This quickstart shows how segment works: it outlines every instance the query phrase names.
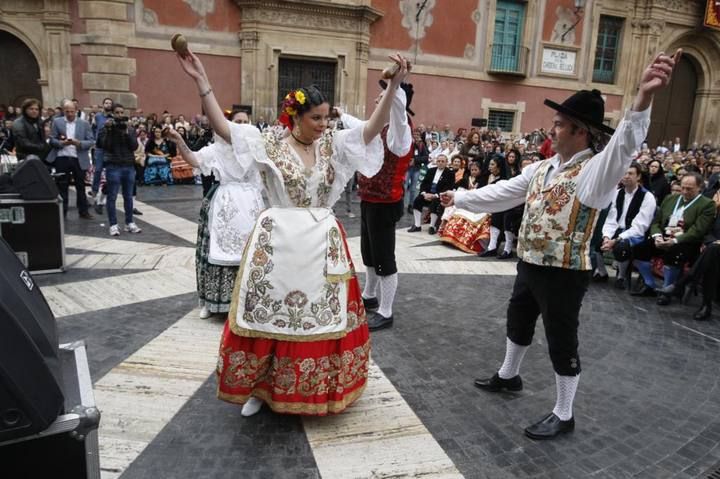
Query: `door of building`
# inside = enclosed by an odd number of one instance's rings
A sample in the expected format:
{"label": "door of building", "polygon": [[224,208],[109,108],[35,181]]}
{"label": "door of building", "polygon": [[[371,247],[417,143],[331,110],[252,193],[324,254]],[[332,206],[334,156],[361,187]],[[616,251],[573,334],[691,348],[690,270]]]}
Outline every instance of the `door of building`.
{"label": "door of building", "polygon": [[8,105],[19,106],[26,98],[35,98],[42,101],[42,91],[39,83],[40,75],[39,66],[35,57],[32,52],[22,40],[8,32],[0,30],[0,77],[3,78],[0,88],[0,105]]}
{"label": "door of building", "polygon": [[278,105],[281,104],[286,94],[293,89],[305,86],[315,85],[326,97],[331,105],[334,105],[335,84],[337,63],[333,61],[323,61],[287,58],[280,58],[279,65],[278,98]]}
{"label": "door of building", "polygon": [[684,54],[675,70],[670,86],[662,90],[655,96],[652,109],[651,124],[648,134],[648,143],[651,148],[667,140],[673,141],[676,137],[680,138],[680,144],[685,148],[687,147],[691,128],[698,82],[697,72],[692,60]]}

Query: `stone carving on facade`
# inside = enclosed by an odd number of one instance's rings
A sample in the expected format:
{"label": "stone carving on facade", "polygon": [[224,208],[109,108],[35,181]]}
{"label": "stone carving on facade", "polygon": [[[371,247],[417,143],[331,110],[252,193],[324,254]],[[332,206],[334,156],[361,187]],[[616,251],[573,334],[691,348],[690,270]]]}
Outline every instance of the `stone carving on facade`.
{"label": "stone carving on facade", "polygon": [[573,10],[563,5],[558,5],[555,11],[555,22],[550,41],[553,43],[569,45],[574,45],[576,38],[576,28],[572,28],[577,23],[579,19]]}
{"label": "stone carving on facade", "polygon": [[480,9],[476,9],[478,10],[473,11],[471,17],[474,22],[478,25],[480,25],[482,20],[482,13]]}
{"label": "stone carving on facade", "polygon": [[470,44],[466,44],[464,51],[464,58],[469,59],[470,59],[474,58],[475,54],[475,45]]}
{"label": "stone carving on facade", "polygon": [[665,29],[666,23],[663,21],[651,19],[635,19],[630,23],[634,28],[642,30],[650,30],[650,34],[654,35],[658,35],[662,34]]}
{"label": "stone carving on facade", "polygon": [[159,26],[159,20],[156,12],[148,8],[143,8],[143,15],[142,20],[143,24],[150,26]]}
{"label": "stone carving on facade", "polygon": [[407,29],[410,37],[415,40],[418,40],[425,37],[425,30],[433,24],[434,19],[431,12],[436,5],[436,0],[428,0],[423,4],[425,5],[419,16],[418,20],[416,21],[417,14],[419,7],[422,3],[415,0],[400,0],[399,5],[400,10],[403,16],[401,25]]}
{"label": "stone carving on facade", "polygon": [[368,44],[363,42],[357,42],[356,45],[356,51],[358,58],[362,61],[367,62],[369,58],[370,49]]}
{"label": "stone carving on facade", "polygon": [[278,10],[254,8],[243,9],[242,16],[244,22],[255,22],[275,24],[285,26],[294,25],[309,30],[328,30],[348,32],[356,32],[369,34],[369,23],[360,21],[354,18],[333,16],[326,13],[308,11],[307,13],[301,12],[295,12],[284,10]]}
{"label": "stone carving on facade", "polygon": [[196,26],[197,29],[204,30],[208,30],[207,19],[207,15],[214,12],[215,8],[215,0],[183,0],[201,19]]}
{"label": "stone carving on facade", "polygon": [[238,35],[241,47],[244,50],[255,50],[258,48],[259,38],[259,33],[256,31],[240,31]]}

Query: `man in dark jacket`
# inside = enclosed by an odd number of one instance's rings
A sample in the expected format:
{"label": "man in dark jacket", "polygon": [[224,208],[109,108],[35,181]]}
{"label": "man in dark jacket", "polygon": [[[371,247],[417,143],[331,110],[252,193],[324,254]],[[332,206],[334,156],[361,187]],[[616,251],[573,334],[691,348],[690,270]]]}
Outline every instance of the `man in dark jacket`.
{"label": "man in dark jacket", "polygon": [[138,146],[138,142],[134,130],[128,126],[128,119],[124,114],[124,107],[116,103],[113,107],[113,116],[106,121],[98,136],[97,146],[104,150],[104,157],[103,161],[106,172],[107,211],[109,222],[109,235],[114,236],[120,236],[120,230],[117,224],[116,205],[115,206],[117,195],[121,187],[124,202],[125,218],[125,231],[131,233],[140,233],[141,229],[133,222],[133,189],[135,181],[134,153]]}
{"label": "man in dark jacket", "polygon": [[413,206],[414,224],[407,232],[416,232],[421,231],[422,211],[423,207],[429,207],[431,215],[431,224],[428,233],[432,235],[436,233],[436,225],[438,217],[442,215],[443,208],[440,202],[440,193],[453,189],[454,183],[454,174],[447,166],[447,157],[441,154],[437,156],[436,161],[437,167],[429,169],[420,186],[420,192],[414,201]]}
{"label": "man in dark jacket", "polygon": [[47,156],[50,148],[45,139],[43,128],[40,119],[41,104],[39,100],[30,98],[24,101],[21,107],[21,115],[13,122],[12,132],[15,142],[16,154],[19,161],[32,158],[43,159]]}

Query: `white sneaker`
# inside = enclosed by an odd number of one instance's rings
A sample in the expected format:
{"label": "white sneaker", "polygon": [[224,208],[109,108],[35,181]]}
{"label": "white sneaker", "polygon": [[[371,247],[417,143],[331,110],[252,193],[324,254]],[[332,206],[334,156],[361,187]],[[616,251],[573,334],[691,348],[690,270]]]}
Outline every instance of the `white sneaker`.
{"label": "white sneaker", "polygon": [[120,236],[120,230],[117,224],[115,225],[111,225],[109,229],[109,232],[110,236]]}
{"label": "white sneaker", "polygon": [[133,233],[141,233],[142,230],[133,222],[126,224],[124,229],[126,232]]}
{"label": "white sneaker", "polygon": [[209,310],[206,306],[203,306],[200,311],[199,315],[200,319],[206,319],[210,317],[211,316],[211,312]]}
{"label": "white sneaker", "polygon": [[241,415],[245,417],[251,416],[259,412],[263,404],[262,400],[255,397],[250,397],[247,402],[243,406],[241,411]]}

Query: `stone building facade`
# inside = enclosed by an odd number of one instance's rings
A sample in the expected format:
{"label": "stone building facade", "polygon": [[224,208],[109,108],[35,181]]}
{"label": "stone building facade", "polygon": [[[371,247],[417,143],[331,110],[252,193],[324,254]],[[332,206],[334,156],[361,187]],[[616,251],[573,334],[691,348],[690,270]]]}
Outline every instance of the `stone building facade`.
{"label": "stone building facade", "polygon": [[274,118],[279,100],[292,85],[317,83],[333,101],[358,116],[366,115],[379,91],[377,81],[390,53],[398,51],[412,58],[413,70],[415,123],[468,126],[472,118],[484,118],[493,126],[517,133],[549,125],[552,113],[541,104],[545,98],[560,101],[579,88],[598,88],[606,98],[606,121],[614,126],[632,100],[640,74],[655,52],[683,48],[686,53],[671,89],[656,100],[649,141],[679,136],[683,142],[720,140],[717,124],[720,112],[720,32],[702,27],[706,0],[406,0],[45,0],[4,0],[0,5],[0,65],[6,85],[0,90],[0,104],[17,103],[27,96],[40,96],[46,104],[55,105],[64,97],[77,97],[83,106],[101,103],[107,95],[129,108],[191,114],[201,109],[193,83],[181,72],[168,42],[174,32],[184,33],[207,67],[216,94],[224,106],[241,105],[251,108],[255,117]]}

